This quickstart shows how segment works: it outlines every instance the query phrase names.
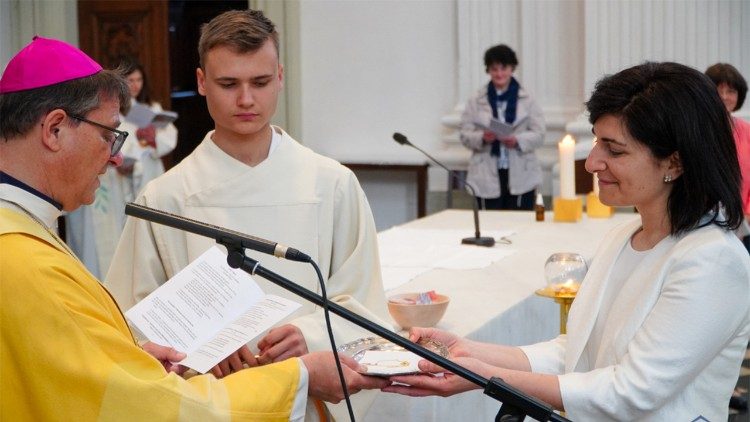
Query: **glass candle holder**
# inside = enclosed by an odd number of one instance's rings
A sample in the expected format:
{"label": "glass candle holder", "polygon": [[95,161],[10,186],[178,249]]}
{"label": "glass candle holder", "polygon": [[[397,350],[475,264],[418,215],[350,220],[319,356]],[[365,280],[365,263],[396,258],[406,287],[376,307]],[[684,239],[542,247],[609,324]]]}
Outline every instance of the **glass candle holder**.
{"label": "glass candle holder", "polygon": [[574,253],[554,253],[546,260],[545,267],[545,276],[548,288],[557,295],[566,295],[575,296],[586,273],[588,268],[584,259],[580,254]]}

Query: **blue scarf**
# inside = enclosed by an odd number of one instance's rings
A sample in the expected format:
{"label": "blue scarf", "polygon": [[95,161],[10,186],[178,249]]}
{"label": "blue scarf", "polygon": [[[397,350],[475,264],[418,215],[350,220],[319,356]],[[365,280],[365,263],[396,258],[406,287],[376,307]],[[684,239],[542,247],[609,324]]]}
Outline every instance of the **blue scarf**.
{"label": "blue scarf", "polygon": [[[502,101],[506,102],[506,106],[504,114],[505,122],[512,125],[515,122],[518,97],[520,86],[516,79],[511,76],[511,81],[507,90],[499,96],[497,95],[497,91],[491,80],[488,84],[487,93],[488,101],[492,110],[493,117],[497,119],[499,117],[497,106],[498,101]],[[496,140],[492,145],[491,152],[491,156],[499,156],[500,142]]]}

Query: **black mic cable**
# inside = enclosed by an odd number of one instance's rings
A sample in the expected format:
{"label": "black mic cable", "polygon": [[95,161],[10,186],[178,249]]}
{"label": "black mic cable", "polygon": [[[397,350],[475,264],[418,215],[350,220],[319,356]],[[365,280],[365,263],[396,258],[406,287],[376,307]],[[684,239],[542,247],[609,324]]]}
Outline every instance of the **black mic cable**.
{"label": "black mic cable", "polygon": [[330,320],[329,309],[329,302],[326,291],[324,279],[320,270],[314,260],[310,260],[309,262],[315,270],[321,287],[321,294],[323,301],[323,309],[326,326],[339,377],[348,411],[351,422],[355,422],[355,418],[352,407],[349,394],[335,341]]}

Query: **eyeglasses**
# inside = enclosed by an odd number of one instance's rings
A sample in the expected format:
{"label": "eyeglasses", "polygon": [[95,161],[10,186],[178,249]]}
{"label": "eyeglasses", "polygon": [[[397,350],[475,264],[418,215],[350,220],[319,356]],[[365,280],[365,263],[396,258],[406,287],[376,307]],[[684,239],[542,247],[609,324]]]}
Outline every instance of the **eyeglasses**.
{"label": "eyeglasses", "polygon": [[90,124],[109,131],[114,133],[115,135],[114,139],[108,140],[111,148],[111,156],[114,157],[119,152],[123,145],[128,135],[128,132],[118,130],[101,124],[84,118],[78,115],[70,114],[69,116],[74,119]]}

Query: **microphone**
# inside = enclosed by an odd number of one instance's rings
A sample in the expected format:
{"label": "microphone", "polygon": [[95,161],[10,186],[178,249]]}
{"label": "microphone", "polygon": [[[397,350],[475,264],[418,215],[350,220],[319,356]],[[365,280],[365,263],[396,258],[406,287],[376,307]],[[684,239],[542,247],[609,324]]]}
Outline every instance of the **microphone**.
{"label": "microphone", "polygon": [[[474,224],[475,228],[475,236],[462,239],[462,244],[466,244],[489,247],[494,246],[496,240],[492,237],[482,237],[480,236],[478,207],[474,188],[469,183],[462,179],[463,184],[471,191],[472,196]],[[417,150],[427,157],[432,161],[447,171],[450,175],[454,175],[449,169],[439,161],[417,146],[411,143],[403,134],[397,132],[392,135],[394,140],[401,145],[409,146]]]}
{"label": "microphone", "polygon": [[275,242],[198,221],[130,202],[125,205],[125,214],[131,216],[211,238],[217,239],[226,238],[227,233],[232,235],[239,242],[238,246],[289,260],[300,262],[312,262],[312,258],[298,250]]}

